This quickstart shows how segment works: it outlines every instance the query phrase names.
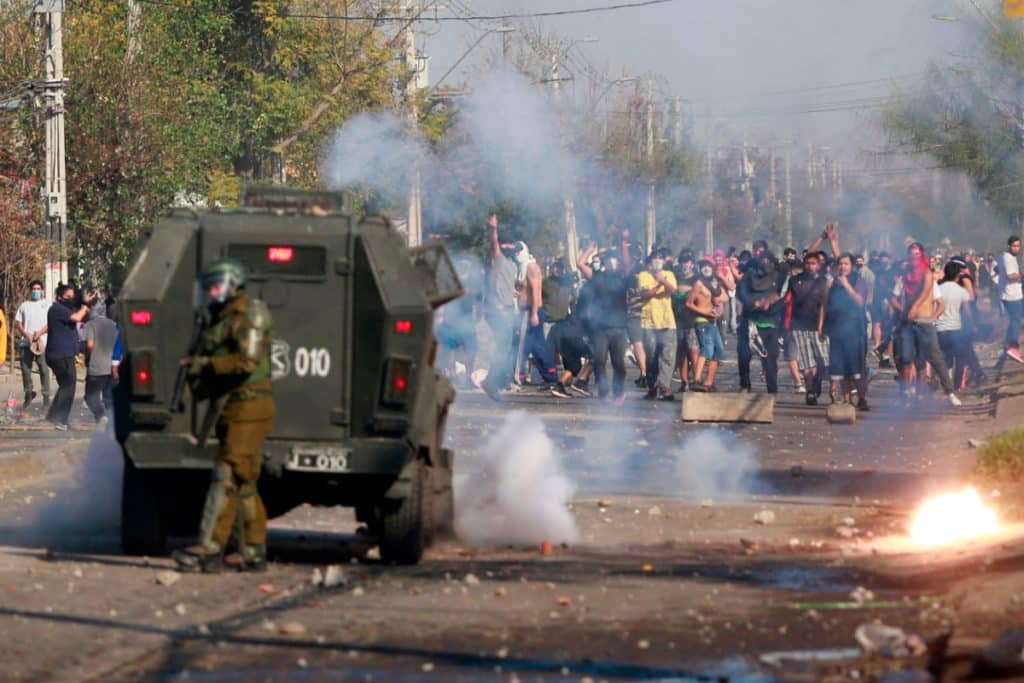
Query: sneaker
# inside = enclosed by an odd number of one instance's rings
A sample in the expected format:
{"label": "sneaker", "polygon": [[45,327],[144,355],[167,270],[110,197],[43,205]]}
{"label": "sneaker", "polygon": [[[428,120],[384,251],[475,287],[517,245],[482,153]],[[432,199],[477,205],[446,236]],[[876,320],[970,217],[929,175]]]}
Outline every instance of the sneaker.
{"label": "sneaker", "polygon": [[48,409],[51,403],[50,399],[49,398],[44,396],[42,404],[42,409],[44,410]]}
{"label": "sneaker", "polygon": [[805,386],[803,385],[799,385],[795,387],[795,393],[798,394],[806,394],[807,390]]}
{"label": "sneaker", "polygon": [[807,392],[805,396],[805,401],[806,405],[811,406],[816,406],[818,403],[817,399],[817,395],[811,392]]}
{"label": "sneaker", "polygon": [[658,394],[657,389],[649,389],[644,396],[644,400],[654,400],[658,398]]}
{"label": "sneaker", "polygon": [[886,355],[881,358],[879,365],[880,368],[891,368],[893,365],[893,360],[891,356]]}
{"label": "sneaker", "polygon": [[948,396],[950,402],[952,406],[956,407],[960,407],[963,405],[961,400],[957,397],[955,393],[950,393]]}
{"label": "sneaker", "polygon": [[26,395],[22,405],[23,409],[27,408],[37,395],[37,394],[34,390]]}
{"label": "sneaker", "polygon": [[641,388],[646,387],[646,378],[644,375],[640,375],[635,381],[636,386]]}
{"label": "sneaker", "polygon": [[553,385],[550,390],[551,395],[560,398],[566,399],[570,399],[573,397],[566,388],[563,383],[560,382]]}
{"label": "sneaker", "polygon": [[1024,358],[1021,354],[1018,348],[1012,347],[1008,347],[1005,351],[1006,356],[1016,361],[1016,362],[1024,364]]}
{"label": "sneaker", "polygon": [[657,400],[662,401],[670,402],[675,400],[674,394],[669,389],[663,388],[659,388]]}
{"label": "sneaker", "polygon": [[223,558],[223,563],[226,568],[241,572],[265,572],[267,569],[267,561],[265,555],[261,554],[244,554],[240,552],[236,552],[228,555]]}
{"label": "sneaker", "polygon": [[592,392],[584,385],[582,386],[577,383],[573,382],[568,385],[567,389],[572,392],[584,397],[592,397]]}
{"label": "sneaker", "polygon": [[59,431],[68,431],[70,426],[66,423],[56,422],[51,422],[53,428]]}
{"label": "sneaker", "polygon": [[856,409],[860,411],[866,412],[870,412],[870,407],[865,397],[861,397],[858,401],[856,405]]}
{"label": "sneaker", "polygon": [[707,392],[708,388],[702,384],[695,383],[690,389],[692,392],[703,393]]}
{"label": "sneaker", "polygon": [[624,403],[626,399],[625,393],[615,397],[612,402],[615,406],[620,407],[625,404]]}
{"label": "sneaker", "polygon": [[[685,393],[687,390],[689,385],[687,381],[682,381],[681,385],[678,391],[678,393]],[[697,382],[693,382],[692,386],[696,386]]]}
{"label": "sneaker", "polygon": [[740,387],[738,391],[739,394],[747,394],[751,393],[751,391],[750,387]]}
{"label": "sneaker", "polygon": [[717,393],[718,391],[717,387],[716,386],[712,384],[713,385],[701,385],[703,386],[705,391],[709,393]]}

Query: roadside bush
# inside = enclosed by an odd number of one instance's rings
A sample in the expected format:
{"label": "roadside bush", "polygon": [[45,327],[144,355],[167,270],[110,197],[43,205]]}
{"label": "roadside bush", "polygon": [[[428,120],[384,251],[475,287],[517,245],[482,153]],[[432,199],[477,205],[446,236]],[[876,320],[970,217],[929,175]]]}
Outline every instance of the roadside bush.
{"label": "roadside bush", "polygon": [[986,479],[1009,482],[1024,482],[1024,430],[1009,430],[998,435],[990,440],[982,449],[977,460],[975,473],[979,476]]}

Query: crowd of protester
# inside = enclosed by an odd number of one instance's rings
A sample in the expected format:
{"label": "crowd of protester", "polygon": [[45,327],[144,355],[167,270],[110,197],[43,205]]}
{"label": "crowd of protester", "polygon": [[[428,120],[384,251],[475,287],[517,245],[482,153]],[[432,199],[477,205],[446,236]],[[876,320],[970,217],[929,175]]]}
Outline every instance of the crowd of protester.
{"label": "crowd of protester", "polygon": [[441,365],[454,376],[476,384],[495,400],[535,383],[560,400],[593,395],[620,406],[625,400],[628,362],[640,369],[636,384],[650,400],[671,401],[681,392],[717,392],[727,343],[734,344],[740,392],[751,392],[755,359],[767,392],[778,393],[780,376],[788,375],[809,406],[823,400],[852,403],[860,410],[869,410],[868,393],[875,366],[895,369],[902,401],[909,405],[937,391],[953,406],[962,405],[957,393],[986,380],[974,348],[977,341],[992,335],[993,323],[982,312],[979,299],[988,299],[986,309],[1007,318],[1004,357],[1023,363],[1018,341],[1024,305],[1020,264],[1020,237],[1010,237],[1005,253],[981,255],[971,250],[928,254],[923,244],[911,243],[904,254],[843,252],[837,224],[828,224],[814,243],[801,251],[787,246],[779,259],[764,240],[755,240],[749,250],[733,248],[702,254],[686,247],[676,255],[661,247],[640,254],[627,229],[618,234],[618,245],[586,247],[572,270],[561,258],[548,263],[545,274],[525,243],[504,238],[495,216],[490,216],[488,257],[481,267],[463,258],[460,270],[469,295],[442,310],[436,327],[442,350]]}

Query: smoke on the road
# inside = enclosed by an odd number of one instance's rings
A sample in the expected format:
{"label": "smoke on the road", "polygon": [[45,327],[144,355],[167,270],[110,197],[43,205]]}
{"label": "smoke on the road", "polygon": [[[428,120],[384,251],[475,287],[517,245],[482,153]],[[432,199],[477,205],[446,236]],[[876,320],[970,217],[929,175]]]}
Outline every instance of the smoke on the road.
{"label": "smoke on the road", "polygon": [[751,444],[740,440],[730,432],[719,429],[707,429],[688,436],[675,453],[675,470],[677,493],[694,498],[729,499],[749,494],[758,468],[755,451]]}
{"label": "smoke on the road", "polygon": [[516,411],[509,414],[500,428],[489,440],[481,454],[482,461],[478,470],[455,480],[455,530],[464,542],[477,547],[536,544],[546,540],[556,543],[573,543],[579,536],[574,517],[567,507],[576,488],[564,472],[553,444],[537,416],[521,411]]}
{"label": "smoke on the road", "polygon": [[112,424],[103,429],[95,430],[86,454],[78,461],[70,477],[61,483],[54,496],[38,507],[27,533],[31,541],[51,546],[94,542],[101,536],[109,536],[117,533],[120,525],[121,491],[123,471],[123,460],[120,448],[115,441]]}

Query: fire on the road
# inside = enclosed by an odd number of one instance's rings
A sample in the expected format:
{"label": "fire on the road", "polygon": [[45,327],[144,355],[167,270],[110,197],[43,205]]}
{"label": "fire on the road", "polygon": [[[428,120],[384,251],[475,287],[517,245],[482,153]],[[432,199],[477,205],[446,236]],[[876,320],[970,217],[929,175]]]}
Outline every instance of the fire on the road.
{"label": "fire on the road", "polygon": [[975,489],[968,488],[961,491],[942,494],[926,500],[914,515],[910,529],[910,539],[913,544],[920,546],[938,546],[995,534],[1002,530],[995,511],[985,505]]}

